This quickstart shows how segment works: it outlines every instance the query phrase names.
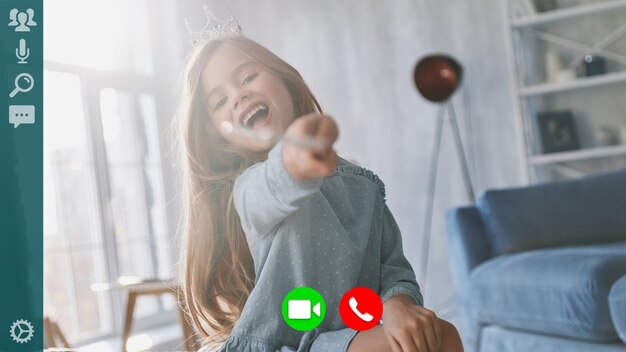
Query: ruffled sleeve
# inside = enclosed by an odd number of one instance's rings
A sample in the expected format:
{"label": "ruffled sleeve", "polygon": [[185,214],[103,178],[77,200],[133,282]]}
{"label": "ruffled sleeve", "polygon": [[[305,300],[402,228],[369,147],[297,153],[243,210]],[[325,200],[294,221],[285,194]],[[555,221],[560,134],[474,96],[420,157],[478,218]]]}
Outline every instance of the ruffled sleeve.
{"label": "ruffled sleeve", "polygon": [[417,305],[423,306],[423,298],[413,270],[410,264],[404,255],[402,248],[402,242],[400,230],[393,216],[385,204],[383,214],[383,231],[382,238],[380,279],[381,285],[381,289],[380,294],[382,298],[383,302],[396,295],[401,294],[405,294],[413,298]]}
{"label": "ruffled sleeve", "polygon": [[343,172],[365,177],[376,184],[383,201],[383,214],[381,260],[380,276],[381,288],[379,293],[383,301],[385,301],[394,296],[400,294],[405,294],[413,298],[417,305],[423,306],[423,298],[413,270],[410,264],[404,255],[402,247],[402,239],[400,230],[391,212],[385,203],[385,186],[383,182],[376,174],[371,171],[343,160],[337,168],[337,172]]}
{"label": "ruffled sleeve", "polygon": [[381,179],[373,172],[369,170],[350,163],[344,159],[340,159],[337,167],[335,172],[344,173],[348,173],[353,174],[357,176],[362,176],[367,178],[376,184],[378,188],[380,194],[383,200],[385,200],[385,186]]}
{"label": "ruffled sleeve", "polygon": [[271,150],[266,161],[253,165],[236,178],[233,191],[234,205],[241,220],[244,231],[249,237],[262,236],[269,233],[285,218],[303,206],[310,196],[319,190],[322,182],[321,178],[302,181],[297,180],[290,176],[284,166],[281,155],[282,147],[282,142],[278,142]]}
{"label": "ruffled sleeve", "polygon": [[339,352],[346,351],[349,344],[356,334],[358,332],[349,328],[333,331],[323,331],[319,328],[306,332],[302,337],[298,347],[284,346],[277,345],[269,340],[245,336],[232,335],[220,349],[221,352],[273,352],[277,351],[282,352],[322,352],[335,351]]}

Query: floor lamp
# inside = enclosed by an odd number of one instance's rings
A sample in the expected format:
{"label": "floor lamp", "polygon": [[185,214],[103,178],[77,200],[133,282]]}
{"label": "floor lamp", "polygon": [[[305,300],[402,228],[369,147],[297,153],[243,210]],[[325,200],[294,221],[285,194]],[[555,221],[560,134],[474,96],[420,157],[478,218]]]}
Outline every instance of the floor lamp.
{"label": "floor lamp", "polygon": [[436,124],[434,147],[433,146],[431,157],[428,182],[428,194],[423,235],[424,241],[421,258],[422,262],[422,275],[424,288],[426,283],[431,233],[432,218],[442,135],[446,110],[450,111],[450,125],[460,164],[467,196],[470,201],[474,202],[474,191],[471,180],[457,120],[451,98],[461,82],[463,70],[461,66],[454,58],[444,55],[432,55],[420,59],[414,71],[414,82],[420,94],[428,100],[440,104]]}

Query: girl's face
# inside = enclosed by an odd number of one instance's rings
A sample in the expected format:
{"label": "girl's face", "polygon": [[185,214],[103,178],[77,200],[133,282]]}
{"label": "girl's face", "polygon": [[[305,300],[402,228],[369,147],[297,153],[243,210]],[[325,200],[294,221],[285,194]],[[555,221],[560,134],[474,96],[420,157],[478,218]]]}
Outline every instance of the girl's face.
{"label": "girl's face", "polygon": [[[235,48],[223,47],[217,49],[205,65],[201,78],[201,82],[204,94],[203,98],[212,124],[226,140],[234,145],[247,150],[258,151],[267,151],[273,146],[273,142],[254,136],[261,132],[275,135],[283,133],[294,118],[294,108],[291,96],[282,80]],[[231,132],[224,126],[233,127]]]}

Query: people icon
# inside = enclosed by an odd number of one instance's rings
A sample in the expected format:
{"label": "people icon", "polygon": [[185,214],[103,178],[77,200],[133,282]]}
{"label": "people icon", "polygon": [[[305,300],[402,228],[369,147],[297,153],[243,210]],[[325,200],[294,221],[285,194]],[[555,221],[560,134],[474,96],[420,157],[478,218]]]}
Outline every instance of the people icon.
{"label": "people icon", "polygon": [[16,8],[14,8],[10,10],[10,12],[9,17],[11,21],[8,25],[11,26],[18,26],[18,23],[16,19],[18,13],[18,9]]}
{"label": "people icon", "polygon": [[8,25],[11,27],[16,27],[14,32],[30,32],[30,27],[38,26],[34,19],[34,10],[31,8],[27,9],[26,12],[20,11],[16,8],[11,9],[9,14],[9,18],[11,22]]}

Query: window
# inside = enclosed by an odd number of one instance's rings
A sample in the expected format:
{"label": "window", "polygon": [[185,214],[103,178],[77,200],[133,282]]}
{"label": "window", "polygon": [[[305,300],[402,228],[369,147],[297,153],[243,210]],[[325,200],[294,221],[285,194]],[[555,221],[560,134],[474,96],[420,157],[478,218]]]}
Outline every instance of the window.
{"label": "window", "polygon": [[[91,288],[92,284],[113,281],[123,275],[170,278],[173,261],[167,219],[158,124],[157,87],[159,83],[154,76],[148,21],[150,10],[145,0],[104,1],[56,0],[45,3],[44,94],[44,281],[44,308],[58,323],[72,344],[78,345],[121,332],[125,297],[121,291],[94,292]],[[134,328],[146,327],[175,319],[174,310],[176,303],[171,296],[143,298],[136,302]]]}
{"label": "window", "polygon": [[117,0],[95,1],[73,0],[56,0],[51,2],[44,2],[45,27],[44,36],[44,56],[46,60],[78,66],[96,69],[113,71],[130,72],[147,76],[153,73],[153,65],[148,18],[152,10],[145,0]]}

